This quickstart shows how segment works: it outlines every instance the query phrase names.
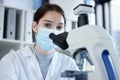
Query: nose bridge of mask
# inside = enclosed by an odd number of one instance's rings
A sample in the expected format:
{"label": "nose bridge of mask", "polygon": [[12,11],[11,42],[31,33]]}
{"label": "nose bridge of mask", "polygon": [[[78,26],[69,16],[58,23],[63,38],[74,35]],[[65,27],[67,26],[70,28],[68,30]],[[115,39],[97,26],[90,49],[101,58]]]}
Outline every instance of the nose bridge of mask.
{"label": "nose bridge of mask", "polygon": [[54,29],[41,28],[39,28],[39,33],[37,34],[43,34],[40,36],[44,36],[49,37],[50,32],[51,33],[54,33]]}
{"label": "nose bridge of mask", "polygon": [[[42,32],[43,36],[49,37],[50,33],[53,33],[57,35],[64,32],[63,30],[60,31],[55,29],[51,29],[43,28],[39,28],[40,32],[39,30],[40,34],[39,32],[40,35]],[[41,34],[41,36],[42,36],[42,35]]]}
{"label": "nose bridge of mask", "polygon": [[59,34],[65,32],[62,30],[63,31],[55,30],[54,30],[54,34],[58,35]]}

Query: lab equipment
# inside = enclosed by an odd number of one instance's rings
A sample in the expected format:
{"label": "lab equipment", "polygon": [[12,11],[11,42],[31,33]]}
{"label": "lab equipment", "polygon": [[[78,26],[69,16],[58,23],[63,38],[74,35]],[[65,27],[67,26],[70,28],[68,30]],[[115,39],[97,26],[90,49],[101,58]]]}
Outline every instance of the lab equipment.
{"label": "lab equipment", "polygon": [[[80,70],[81,71],[66,71],[62,73],[61,74],[62,77],[76,77],[76,80],[120,80],[120,60],[114,44],[114,42],[111,36],[105,31],[103,27],[95,25],[90,25],[86,24],[84,25],[79,27],[73,30],[68,33],[69,32],[66,32],[56,35],[52,33],[49,36],[57,46],[64,50],[69,50],[73,56],[73,57],[76,61]],[[93,68],[90,70],[86,70],[88,69],[86,68],[91,66]],[[89,65],[85,64],[85,65],[83,64],[88,61]],[[76,13],[79,12],[78,10]],[[87,60],[84,61],[84,59],[85,59]]]}

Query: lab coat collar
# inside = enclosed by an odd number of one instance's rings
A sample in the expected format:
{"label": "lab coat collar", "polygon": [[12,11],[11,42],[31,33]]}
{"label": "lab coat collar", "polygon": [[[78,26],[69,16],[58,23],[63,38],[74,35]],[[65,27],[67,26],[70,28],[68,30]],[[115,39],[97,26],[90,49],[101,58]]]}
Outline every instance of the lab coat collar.
{"label": "lab coat collar", "polygon": [[44,80],[53,80],[54,76],[57,72],[58,71],[59,61],[58,62],[59,59],[57,55],[59,54],[59,53],[55,51],[55,53],[52,61],[49,67],[48,74],[47,72],[46,79]]}
{"label": "lab coat collar", "polygon": [[30,46],[28,46],[24,48],[23,49],[22,51],[21,49],[23,57],[25,58],[29,57],[33,57],[34,54],[30,48]]}
{"label": "lab coat collar", "polygon": [[38,80],[44,80],[41,72],[39,64],[36,58],[35,57],[34,53],[32,51],[30,46],[28,46],[24,48],[23,49],[22,51],[21,49],[23,57],[26,59],[32,59],[31,65],[33,62],[35,65],[34,67],[33,65],[35,72],[36,75],[37,73],[36,77],[38,77]]}
{"label": "lab coat collar", "polygon": [[[53,80],[55,74],[58,72],[59,66],[60,65],[59,62],[58,54],[59,54],[56,50],[55,53],[53,57],[52,61],[49,67],[48,72],[46,76],[45,80]],[[24,58],[30,58],[34,56],[34,54],[30,48],[29,46],[24,48],[22,48],[24,49],[20,51],[24,51],[22,53]],[[43,79],[42,74],[41,72],[38,72],[42,75],[39,75],[39,78],[41,76],[42,80]]]}

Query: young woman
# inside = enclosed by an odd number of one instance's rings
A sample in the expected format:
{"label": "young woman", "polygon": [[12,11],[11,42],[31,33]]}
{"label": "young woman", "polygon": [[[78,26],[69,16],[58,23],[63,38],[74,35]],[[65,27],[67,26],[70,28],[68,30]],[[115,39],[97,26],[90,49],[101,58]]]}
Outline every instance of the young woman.
{"label": "young woman", "polygon": [[68,78],[65,78],[61,77],[61,73],[65,71],[66,70],[79,70],[74,60],[71,58],[63,54],[61,54],[55,50],[56,46],[55,46],[50,38],[49,39],[49,34],[52,33],[58,34],[64,32],[65,24],[66,24],[66,20],[64,15],[64,11],[58,5],[54,4],[45,4],[42,6],[35,12],[33,21],[32,25],[33,35],[33,40],[35,41],[35,45],[33,46],[28,46],[22,49],[15,51],[11,51],[10,53],[3,57],[1,61],[0,62],[0,80],[68,80]]}

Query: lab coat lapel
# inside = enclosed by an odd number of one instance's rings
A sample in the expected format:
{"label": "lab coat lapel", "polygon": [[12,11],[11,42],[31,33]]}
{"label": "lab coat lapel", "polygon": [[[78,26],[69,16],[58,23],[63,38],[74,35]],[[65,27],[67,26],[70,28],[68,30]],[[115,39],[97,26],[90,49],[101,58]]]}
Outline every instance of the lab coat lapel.
{"label": "lab coat lapel", "polygon": [[55,80],[53,79],[54,77],[54,76],[56,73],[59,67],[59,66],[58,62],[59,64],[58,60],[59,62],[57,54],[59,53],[55,52],[55,54],[51,63],[49,67],[49,69],[45,80]]}
{"label": "lab coat lapel", "polygon": [[[43,75],[42,75],[40,67],[38,62],[34,54],[34,52],[29,48],[31,47],[26,47],[25,49],[24,47],[23,54],[24,58],[28,61],[27,59],[29,59],[29,62],[31,62],[30,64],[33,65],[31,69],[29,70],[32,70],[34,76],[35,75],[36,76],[38,80],[44,80],[43,77]],[[27,49],[26,50],[26,48],[27,48]],[[30,60],[31,60],[32,61],[30,61]]]}
{"label": "lab coat lapel", "polygon": [[36,58],[34,56],[33,58],[34,62],[33,60],[34,63],[32,63],[37,65],[34,65],[35,73],[38,78],[38,80],[44,80],[43,77],[43,75],[42,75],[40,67],[38,62]]}

